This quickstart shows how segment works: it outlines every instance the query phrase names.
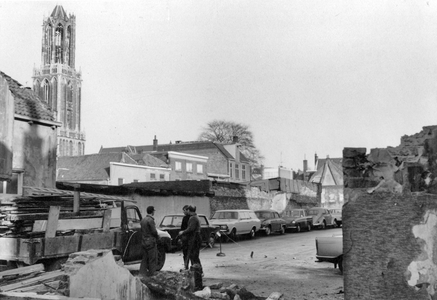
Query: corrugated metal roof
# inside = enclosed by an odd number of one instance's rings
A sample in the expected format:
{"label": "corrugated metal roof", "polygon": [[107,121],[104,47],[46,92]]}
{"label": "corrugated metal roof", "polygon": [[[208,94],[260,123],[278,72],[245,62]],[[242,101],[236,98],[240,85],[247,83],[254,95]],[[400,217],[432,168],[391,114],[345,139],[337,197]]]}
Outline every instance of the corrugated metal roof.
{"label": "corrugated metal roof", "polygon": [[23,86],[17,81],[11,78],[11,77],[0,71],[0,76],[4,77],[8,84],[10,91],[14,97],[14,104],[15,114],[24,116],[35,119],[41,120],[54,121],[53,112],[48,108],[47,104],[38,97],[35,92],[28,88]]}

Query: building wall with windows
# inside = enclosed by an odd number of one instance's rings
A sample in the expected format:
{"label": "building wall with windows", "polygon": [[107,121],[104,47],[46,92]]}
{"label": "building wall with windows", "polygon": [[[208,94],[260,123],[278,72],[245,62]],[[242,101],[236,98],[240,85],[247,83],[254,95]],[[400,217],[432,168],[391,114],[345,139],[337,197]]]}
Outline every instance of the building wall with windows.
{"label": "building wall with windows", "polygon": [[181,153],[172,151],[168,151],[167,154],[168,158],[168,162],[171,167],[170,181],[179,180],[200,180],[208,178],[207,171],[208,157],[204,156],[194,155],[185,153]]}
{"label": "building wall with windows", "polygon": [[130,183],[138,182],[161,181],[170,181],[170,176],[171,170],[167,168],[152,167],[148,166],[128,164],[112,162],[110,164],[110,174],[109,185],[120,185]]}

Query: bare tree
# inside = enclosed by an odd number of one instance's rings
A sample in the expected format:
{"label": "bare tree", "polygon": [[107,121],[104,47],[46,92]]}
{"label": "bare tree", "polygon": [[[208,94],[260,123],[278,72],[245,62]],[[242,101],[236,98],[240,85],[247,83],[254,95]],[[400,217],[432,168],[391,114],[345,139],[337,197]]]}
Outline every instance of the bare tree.
{"label": "bare tree", "polygon": [[241,151],[244,155],[250,162],[251,166],[257,166],[261,165],[264,158],[260,153],[260,151],[255,147],[253,139],[253,135],[250,130],[248,125],[243,124],[230,121],[218,120],[214,120],[207,123],[207,125],[202,129],[202,133],[200,134],[198,139],[202,141],[209,141],[221,143],[232,143],[235,135],[238,139],[238,143],[241,144]]}

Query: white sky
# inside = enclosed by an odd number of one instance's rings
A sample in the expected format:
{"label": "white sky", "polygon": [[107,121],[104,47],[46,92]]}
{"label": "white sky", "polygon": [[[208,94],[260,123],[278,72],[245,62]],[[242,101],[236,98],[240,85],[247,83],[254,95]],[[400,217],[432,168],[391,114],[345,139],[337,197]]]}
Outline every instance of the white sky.
{"label": "white sky", "polygon": [[67,13],[76,14],[77,26],[76,70],[81,69],[83,78],[82,99],[82,128],[86,134],[86,154],[97,153],[102,145],[106,147],[151,144],[155,134],[160,143],[196,140],[206,122],[216,119],[240,122],[249,126],[255,136],[255,144],[265,157],[265,165],[301,169],[305,155],[312,167],[315,152],[321,157],[341,157],[344,146],[373,148],[399,145],[401,135],[419,133],[424,125],[437,125],[437,1],[413,0],[371,1],[289,0],[279,1],[237,0],[195,1],[178,0],[136,1],[0,1],[0,69],[24,85],[30,86],[33,67],[40,67],[43,18],[51,14],[56,4],[62,5]]}

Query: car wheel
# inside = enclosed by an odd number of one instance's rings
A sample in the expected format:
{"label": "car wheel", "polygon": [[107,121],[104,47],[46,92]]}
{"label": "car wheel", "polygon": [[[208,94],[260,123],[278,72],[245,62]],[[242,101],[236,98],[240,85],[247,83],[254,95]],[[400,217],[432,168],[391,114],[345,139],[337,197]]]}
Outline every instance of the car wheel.
{"label": "car wheel", "polygon": [[338,258],[338,263],[339,269],[342,275],[343,273],[343,256],[340,256],[339,260]]}
{"label": "car wheel", "polygon": [[227,242],[234,241],[236,240],[237,232],[236,234],[236,230],[235,227],[227,237]]}
{"label": "car wheel", "polygon": [[213,248],[215,244],[215,238],[214,236],[210,236],[208,242],[208,246],[211,248]]}
{"label": "car wheel", "polygon": [[253,239],[255,236],[256,232],[255,228],[252,228],[249,234],[249,239]]}
{"label": "car wheel", "polygon": [[321,229],[326,229],[326,221],[324,220],[321,225]]}
{"label": "car wheel", "polygon": [[271,227],[269,226],[267,226],[265,230],[265,235],[268,236],[271,234]]}
{"label": "car wheel", "polygon": [[280,234],[283,235],[285,232],[285,226],[281,226]]}
{"label": "car wheel", "polygon": [[301,228],[299,224],[298,224],[296,228],[297,233],[298,232],[301,232]]}
{"label": "car wheel", "polygon": [[336,221],[337,227],[341,227],[341,221]]}

